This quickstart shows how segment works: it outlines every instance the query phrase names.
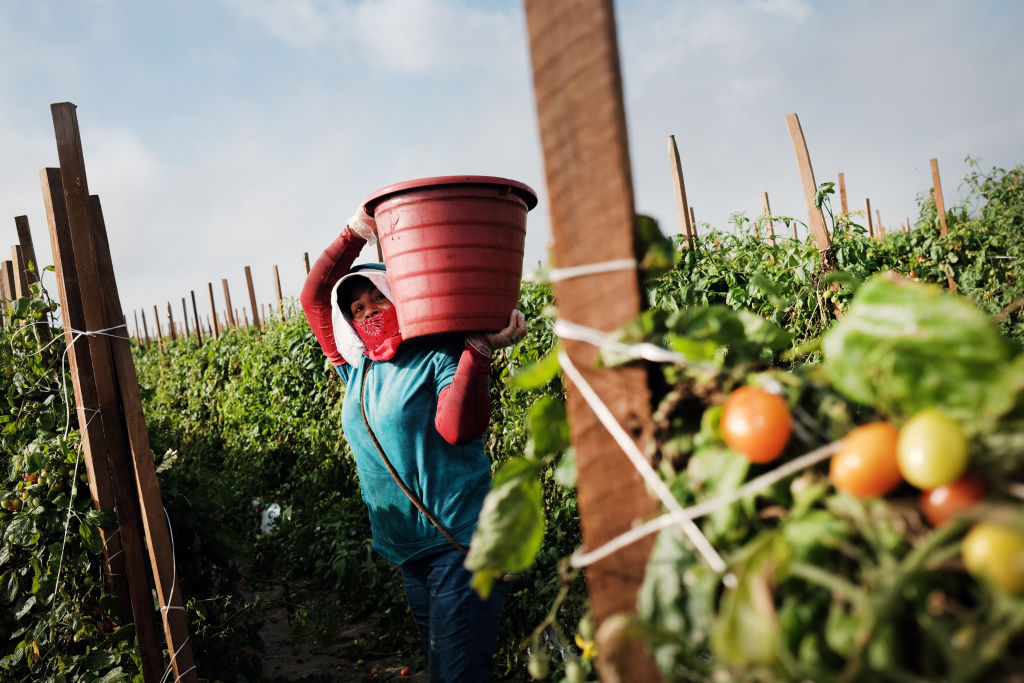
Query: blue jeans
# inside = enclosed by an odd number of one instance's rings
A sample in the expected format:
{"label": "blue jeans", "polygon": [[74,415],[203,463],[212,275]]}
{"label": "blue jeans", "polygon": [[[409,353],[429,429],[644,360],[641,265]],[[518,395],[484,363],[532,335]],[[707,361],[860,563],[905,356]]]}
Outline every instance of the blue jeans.
{"label": "blue jeans", "polygon": [[463,567],[464,556],[454,548],[436,554],[406,562],[401,567],[405,592],[419,636],[428,655],[430,683],[471,683],[487,681],[491,675],[499,625],[507,591],[506,585],[497,580],[488,599],[483,602],[470,587],[471,573]]}

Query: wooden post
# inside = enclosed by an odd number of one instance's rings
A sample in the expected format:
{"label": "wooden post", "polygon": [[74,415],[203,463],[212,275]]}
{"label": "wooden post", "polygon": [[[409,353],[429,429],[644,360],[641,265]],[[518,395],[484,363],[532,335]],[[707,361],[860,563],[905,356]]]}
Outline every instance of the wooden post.
{"label": "wooden post", "polygon": [[6,302],[12,302],[15,298],[16,279],[14,273],[13,263],[9,260],[5,260],[0,263],[0,297]]}
{"label": "wooden post", "polygon": [[815,205],[815,196],[817,192],[817,187],[807,146],[797,114],[793,113],[786,116],[786,122],[797,159],[803,186],[809,217],[808,225],[815,244],[819,251],[821,259],[821,268],[823,272],[834,270],[836,266],[835,257],[831,247],[830,240],[821,209]]}
{"label": "wooden post", "polygon": [[171,305],[168,301],[167,306],[167,311],[170,337],[172,341],[177,340],[177,332],[172,309]]}
{"label": "wooden post", "polygon": [[[612,0],[576,0],[571,2],[525,1],[538,115],[545,166],[556,267],[563,268],[636,257],[633,245],[634,205]],[[650,517],[659,509],[632,465],[599,422],[574,384],[567,383],[569,425],[578,463],[578,504],[585,547],[594,548],[628,530],[636,520]],[[646,307],[637,271],[631,268],[555,282],[555,296],[563,319],[608,332],[633,319]],[[565,351],[611,412],[643,448],[651,439],[650,396],[645,368],[641,365],[611,369],[595,369],[596,347],[565,339]],[[636,611],[636,598],[652,543],[650,538],[620,551],[588,568],[587,580],[593,612],[598,626],[613,613]],[[661,678],[650,656],[638,642],[626,645],[621,659],[607,652],[599,653],[598,664],[603,678],[616,671],[634,681],[657,681]]]}
{"label": "wooden post", "polygon": [[146,346],[148,347],[150,343],[150,338],[144,310],[140,309],[141,318],[142,322],[142,327],[144,335]]}
{"label": "wooden post", "polygon": [[28,280],[30,286],[40,280],[41,269],[36,257],[34,246],[30,230],[27,216],[15,216],[16,230],[24,258],[24,264]]}
{"label": "wooden post", "polygon": [[[90,352],[96,339],[106,343],[106,356],[93,354],[93,374],[96,379],[106,446],[110,460],[118,516],[133,607],[136,603],[134,585],[141,577],[144,591],[141,609],[152,615],[153,603],[148,581],[135,567],[136,542],[139,518],[149,552],[151,569],[163,618],[167,646],[176,680],[199,681],[193,661],[180,586],[177,581],[168,522],[165,516],[143,414],[137,377],[126,335],[108,336],[88,336]],[[124,320],[113,272],[102,211],[97,197],[89,196],[77,118],[73,103],[59,103],[51,106],[79,284],[88,329],[99,329],[91,325],[124,325]],[[147,651],[150,637],[136,611],[136,626],[141,646],[145,680],[157,680],[163,673],[162,660],[154,661]],[[127,442],[128,449],[118,449],[118,440]],[[122,517],[137,517],[129,526]],[[128,474],[134,474],[134,482],[129,481]],[[106,421],[114,417],[113,426]]]}
{"label": "wooden post", "polygon": [[196,299],[194,290],[190,290],[192,308],[196,331],[196,336],[199,347],[202,347],[203,342],[201,324],[197,311]]}
{"label": "wooden post", "polygon": [[21,246],[19,244],[11,245],[11,262],[13,271],[14,285],[14,292],[15,298],[22,298],[30,294],[26,272],[26,265]]}
{"label": "wooden post", "polygon": [[767,192],[762,192],[761,196],[763,211],[766,218],[765,220],[765,224],[771,245],[775,245],[775,236],[769,200]]}
{"label": "wooden post", "polygon": [[675,194],[677,213],[681,233],[684,237],[688,245],[692,247],[695,234],[691,221],[691,212],[687,200],[680,157],[674,135],[669,135],[668,140],[669,157]]}
{"label": "wooden post", "polygon": [[688,211],[690,219],[690,226],[693,238],[696,238],[698,234],[697,229],[697,223],[695,217],[694,209],[691,205]]}
{"label": "wooden post", "polygon": [[253,325],[258,333],[262,331],[259,315],[259,308],[255,294],[251,270],[250,266],[246,265],[244,269],[247,283],[251,309],[253,313]]}
{"label": "wooden post", "polygon": [[904,228],[904,232],[909,234],[911,230],[911,224],[909,218],[910,217],[906,217],[905,227]]}
{"label": "wooden post", "polygon": [[937,159],[933,157],[930,161],[933,183],[933,197],[936,208],[937,214],[940,220],[940,233],[943,237],[948,235],[948,228],[940,177]]}
{"label": "wooden post", "polygon": [[791,225],[793,232],[794,239],[799,240],[797,226],[797,221],[793,220],[795,221],[792,221]]}
{"label": "wooden post", "polygon": [[841,210],[843,214],[849,213],[844,173],[840,172],[838,175],[838,182],[840,194],[841,206]]}
{"label": "wooden post", "polygon": [[880,212],[876,207],[875,211],[876,215],[877,227],[879,237],[885,236],[885,229],[880,216]]}
{"label": "wooden post", "polygon": [[876,234],[874,223],[871,211],[870,199],[865,197],[865,215],[867,220],[867,224],[869,232],[869,236],[873,238]]}
{"label": "wooden post", "polygon": [[227,308],[227,322],[232,327],[237,327],[236,318],[233,311],[227,279],[222,279],[223,288],[226,308]]}
{"label": "wooden post", "polygon": [[[940,234],[943,236],[948,236],[948,229],[946,213],[939,171],[937,159],[933,157],[930,161],[933,183],[933,196],[938,217],[940,221]],[[952,276],[947,275],[947,280],[948,288],[952,291],[957,291],[957,286]]]}
{"label": "wooden post", "polygon": [[[49,234],[57,279],[58,295],[62,304],[60,308],[67,351],[68,365],[72,378],[74,400],[82,443],[82,454],[87,474],[91,500],[94,508],[115,516],[115,498],[105,450],[102,421],[93,417],[99,404],[92,366],[92,359],[87,338],[78,337],[79,331],[89,330],[81,302],[82,295],[77,271],[60,170],[56,168],[46,168],[40,174],[44,203],[49,229]],[[124,597],[126,609],[130,592],[125,570],[125,555],[122,551],[122,534],[117,530],[101,530],[100,534],[104,550],[103,578],[106,591]],[[121,616],[127,616],[127,610]]]}
{"label": "wooden post", "polygon": [[240,317],[236,308],[235,314],[236,320],[240,318],[243,322],[243,329],[248,330],[249,328],[249,323],[246,310],[245,311],[244,306],[241,310],[241,315]]}
{"label": "wooden post", "polygon": [[279,314],[283,313],[283,301],[282,292],[278,268],[278,266],[274,264],[273,268],[275,287],[275,291],[278,305],[277,309]]}
{"label": "wooden post", "polygon": [[305,276],[308,276],[310,271],[310,263],[309,256],[308,252],[304,252],[302,257]]}
{"label": "wooden post", "polygon": [[215,303],[212,284],[208,282],[208,289],[210,312],[212,319],[212,335],[214,339],[219,339],[220,333],[220,328],[215,307]]}
{"label": "wooden post", "polygon": [[159,322],[159,315],[158,310],[156,305],[153,306],[153,311],[157,335],[158,339],[163,339],[163,333],[162,328]]}
{"label": "wooden post", "polygon": [[135,337],[137,346],[141,349],[143,345],[140,330],[138,315],[138,311],[133,311],[135,326]]}

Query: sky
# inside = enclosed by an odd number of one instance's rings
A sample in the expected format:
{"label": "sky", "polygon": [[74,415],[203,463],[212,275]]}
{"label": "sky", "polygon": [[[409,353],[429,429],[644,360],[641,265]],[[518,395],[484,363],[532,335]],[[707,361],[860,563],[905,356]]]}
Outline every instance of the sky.
{"label": "sky", "polygon": [[[0,3],[0,257],[17,241],[13,216],[28,215],[40,262],[52,264],[38,170],[58,164],[49,104],[67,101],[77,104],[90,190],[102,200],[116,277],[125,314],[175,304],[195,290],[202,311],[210,281],[221,308],[220,279],[228,278],[235,307],[248,306],[244,268],[251,266],[259,301],[274,301],[273,266],[278,266],[285,297],[299,295],[304,252],[314,260],[368,195],[378,188],[415,178],[454,174],[495,175],[522,181],[536,190],[541,201],[528,217],[525,269],[548,263],[548,203],[523,6],[520,2],[487,0],[51,0]],[[674,134],[680,152],[689,201],[699,222],[729,230],[731,214],[761,215],[761,192],[768,192],[774,214],[808,218],[785,115],[798,113],[819,184],[844,173],[851,209],[862,208],[867,197],[889,229],[917,214],[917,197],[931,188],[930,158],[938,159],[947,207],[963,199],[959,186],[972,156],[983,170],[1024,164],[1024,73],[1017,33],[1024,24],[1024,4],[997,0],[618,0],[615,8],[636,211],[656,217],[666,235],[679,230],[666,140]],[[53,273],[43,279],[55,296]]]}

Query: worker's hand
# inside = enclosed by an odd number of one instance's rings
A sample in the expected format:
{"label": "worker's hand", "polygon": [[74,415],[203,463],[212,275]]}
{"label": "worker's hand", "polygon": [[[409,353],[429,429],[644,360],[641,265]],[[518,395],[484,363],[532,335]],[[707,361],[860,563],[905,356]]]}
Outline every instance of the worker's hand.
{"label": "worker's hand", "polygon": [[374,244],[377,240],[377,231],[376,222],[374,218],[367,214],[364,207],[360,206],[356,213],[347,221],[347,225],[351,231],[366,240],[368,244]]}
{"label": "worker's hand", "polygon": [[510,346],[521,340],[527,332],[525,317],[519,310],[512,310],[508,325],[503,329],[494,333],[470,335],[467,339],[467,344],[483,355],[489,355],[492,350]]}

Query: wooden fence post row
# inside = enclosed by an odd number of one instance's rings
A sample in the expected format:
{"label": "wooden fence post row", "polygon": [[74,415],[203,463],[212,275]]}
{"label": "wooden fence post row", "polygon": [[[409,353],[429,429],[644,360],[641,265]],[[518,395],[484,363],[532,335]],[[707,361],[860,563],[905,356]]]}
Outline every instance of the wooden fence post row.
{"label": "wooden fence post row", "polygon": [[[181,594],[174,565],[169,527],[164,513],[143,415],[138,383],[118,294],[99,199],[89,195],[75,105],[63,102],[51,106],[60,167],[42,171],[42,183],[62,305],[83,448],[94,505],[115,515],[119,526],[116,533],[104,533],[106,580],[109,588],[128,599],[140,646],[144,680],[157,681],[164,675],[164,663],[156,633],[154,607],[144,556],[148,548],[149,562],[161,610],[167,647],[172,656],[170,668],[178,680],[197,681]],[[73,343],[72,331],[87,332]]]}

